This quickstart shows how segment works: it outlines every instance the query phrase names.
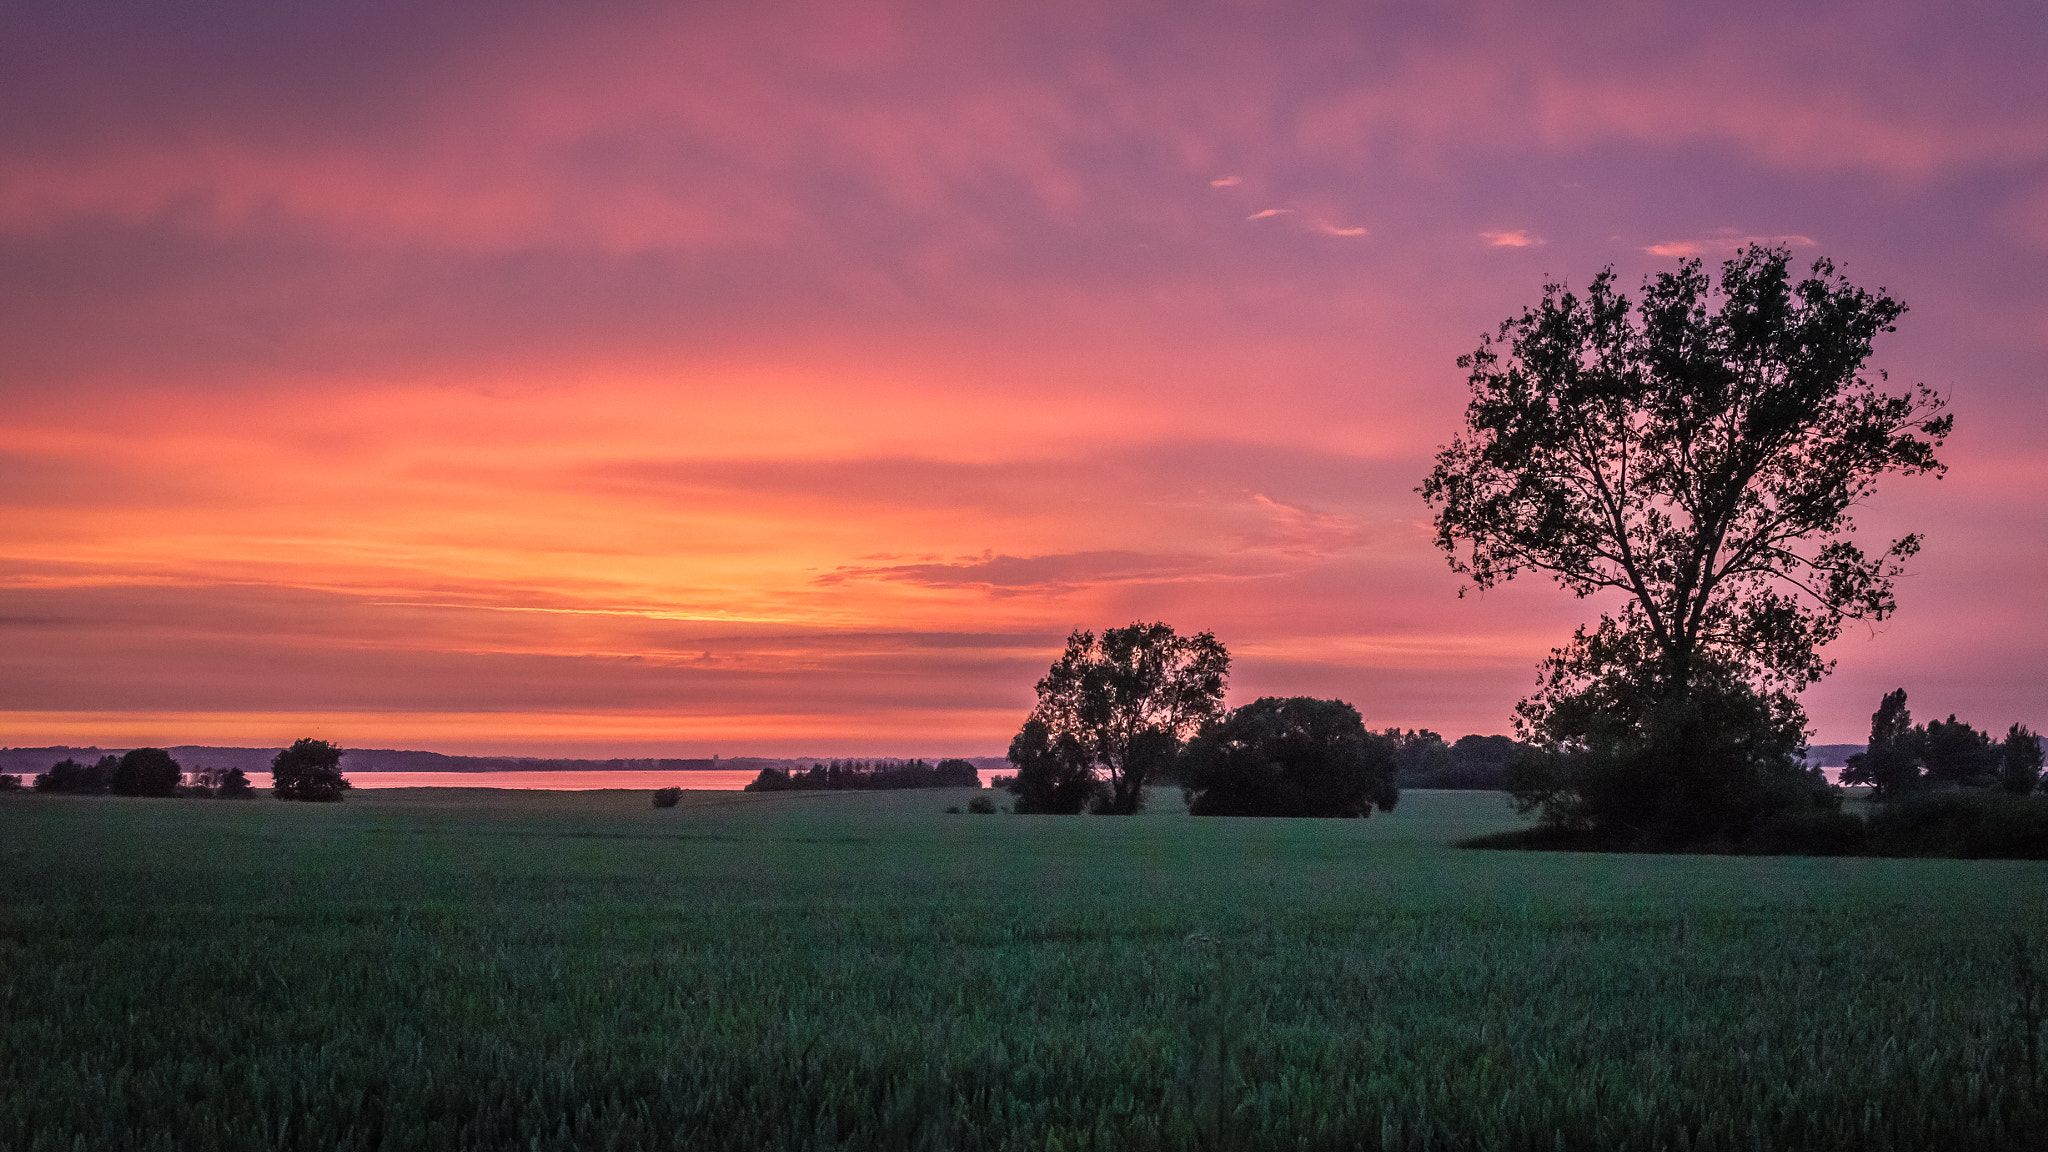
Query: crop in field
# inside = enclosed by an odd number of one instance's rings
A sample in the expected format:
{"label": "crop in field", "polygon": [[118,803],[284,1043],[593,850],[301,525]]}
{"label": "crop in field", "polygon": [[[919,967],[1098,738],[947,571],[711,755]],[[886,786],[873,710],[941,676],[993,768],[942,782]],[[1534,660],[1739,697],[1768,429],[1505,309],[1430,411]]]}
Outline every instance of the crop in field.
{"label": "crop in field", "polygon": [[2048,1141],[2040,1075],[2045,865],[2021,861],[1613,855],[1457,851],[1453,840],[1519,826],[1497,795],[1416,792],[1373,821],[1199,819],[1161,809],[1133,819],[944,816],[970,792],[685,794],[676,810],[653,809],[645,792],[359,792],[344,805],[220,804],[13,794],[0,808],[0,1148],[1288,1148],[2038,1148]]}

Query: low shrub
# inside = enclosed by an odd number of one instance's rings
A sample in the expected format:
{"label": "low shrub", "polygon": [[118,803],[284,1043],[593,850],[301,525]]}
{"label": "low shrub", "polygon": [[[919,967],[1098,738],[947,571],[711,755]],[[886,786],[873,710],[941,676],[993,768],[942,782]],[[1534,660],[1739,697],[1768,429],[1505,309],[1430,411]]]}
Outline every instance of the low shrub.
{"label": "low shrub", "polygon": [[1868,818],[1868,834],[1871,852],[1876,855],[1969,858],[2048,859],[2048,796],[2017,796],[2002,792],[1959,789],[1922,794],[1877,807]]}
{"label": "low shrub", "polygon": [[1834,856],[1863,854],[1867,847],[1866,823],[1854,814],[1837,810],[1807,809],[1782,813],[1765,819],[1742,841],[1740,850],[1767,855],[1793,855]]}
{"label": "low shrub", "polygon": [[23,785],[20,777],[15,775],[0,775],[0,792],[17,791],[22,789]]}
{"label": "low shrub", "polygon": [[1848,812],[1817,809],[1788,812],[1765,819],[1740,836],[1678,845],[1626,839],[1595,831],[1545,825],[1459,841],[1464,848],[1540,851],[1637,852],[1668,851],[1756,855],[1857,856],[2019,859],[2048,859],[2048,796],[2017,796],[2000,791],[1971,788],[1927,793],[1875,807],[1866,820]]}
{"label": "low shrub", "polygon": [[670,787],[654,790],[652,798],[653,806],[657,808],[673,808],[678,807],[683,790],[679,787]]}
{"label": "low shrub", "polygon": [[985,795],[977,795],[967,803],[966,812],[973,814],[995,814],[998,810],[996,804],[993,799]]}

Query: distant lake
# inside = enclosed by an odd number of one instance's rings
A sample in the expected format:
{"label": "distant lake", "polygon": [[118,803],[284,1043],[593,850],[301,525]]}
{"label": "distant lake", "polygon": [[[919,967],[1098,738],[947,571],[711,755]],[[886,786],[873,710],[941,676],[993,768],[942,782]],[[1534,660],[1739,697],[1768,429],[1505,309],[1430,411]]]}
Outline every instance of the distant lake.
{"label": "distant lake", "polygon": [[[690,790],[739,790],[758,777],[759,771],[714,769],[689,771],[604,771],[410,772],[348,772],[347,778],[355,789],[414,788],[418,787],[544,790],[654,789],[674,786]],[[246,774],[256,789],[269,790],[272,780],[270,772],[251,772]],[[978,774],[986,787],[997,772],[983,769]]]}

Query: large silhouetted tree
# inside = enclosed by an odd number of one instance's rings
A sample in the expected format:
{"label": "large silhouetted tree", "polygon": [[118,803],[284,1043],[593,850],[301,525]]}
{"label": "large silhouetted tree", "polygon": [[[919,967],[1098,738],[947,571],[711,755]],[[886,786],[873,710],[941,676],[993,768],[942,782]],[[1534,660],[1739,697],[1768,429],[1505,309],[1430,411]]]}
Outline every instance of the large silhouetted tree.
{"label": "large silhouetted tree", "polygon": [[1013,745],[1012,760],[1019,767],[1019,785],[1024,784],[1027,762],[1036,774],[1058,771],[1065,780],[1080,770],[1104,783],[1095,809],[1112,814],[1132,814],[1142,806],[1146,784],[1171,767],[1182,744],[1204,724],[1219,717],[1230,658],[1224,646],[1208,631],[1184,638],[1164,623],[1139,624],[1105,630],[1099,638],[1085,629],[1073,632],[1062,655],[1037,686],[1038,702],[1029,720],[1042,726],[1043,734],[1034,734],[1028,725]]}
{"label": "large silhouetted tree", "polygon": [[1189,809],[1194,815],[1368,817],[1374,808],[1390,812],[1398,801],[1396,737],[1367,732],[1356,709],[1338,700],[1264,697],[1231,712],[1225,719],[1204,728],[1188,745],[1181,772]]}
{"label": "large silhouetted tree", "polygon": [[[1545,812],[1577,811],[1582,822],[1660,838],[1715,835],[1789,794],[1778,777],[1799,770],[1783,748],[1789,730],[1803,743],[1804,719],[1795,695],[1830,670],[1819,650],[1851,620],[1881,620],[1894,610],[1893,581],[1920,541],[1910,533],[1869,554],[1854,538],[1852,510],[1885,474],[1941,472],[1935,451],[1951,429],[1940,398],[1923,386],[1894,395],[1864,371],[1874,340],[1906,310],[1897,300],[1850,285],[1825,259],[1795,283],[1787,250],[1752,246],[1724,264],[1717,284],[1695,259],[1646,281],[1639,302],[1619,292],[1611,268],[1598,274],[1583,296],[1557,284],[1459,363],[1471,373],[1465,433],[1442,451],[1419,491],[1434,510],[1437,539],[1455,568],[1483,590],[1526,572],[1543,572],[1578,596],[1616,592],[1623,604],[1551,655],[1538,693],[1517,707],[1520,733],[1564,762]],[[1718,813],[1693,809],[1676,797],[1702,788],[1701,774],[1729,774],[1706,790],[1727,800]],[[1575,783],[1569,756],[1588,751],[1605,766]],[[1761,724],[1750,736],[1727,726]]]}

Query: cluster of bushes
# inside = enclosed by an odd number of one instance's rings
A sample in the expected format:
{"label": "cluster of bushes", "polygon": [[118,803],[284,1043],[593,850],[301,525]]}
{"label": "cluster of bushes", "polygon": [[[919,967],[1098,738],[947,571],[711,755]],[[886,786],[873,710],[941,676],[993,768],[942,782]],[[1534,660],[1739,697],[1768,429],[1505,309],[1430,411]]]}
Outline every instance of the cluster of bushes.
{"label": "cluster of bushes", "polygon": [[673,808],[678,807],[683,790],[679,787],[669,787],[655,790],[652,796],[653,806],[657,808]]}
{"label": "cluster of bushes", "polygon": [[933,766],[920,759],[908,761],[836,760],[793,773],[777,768],[765,768],[742,790],[757,792],[812,790],[889,790],[930,788],[981,787],[978,772],[972,763],[963,759],[945,759]]}
{"label": "cluster of bushes", "polygon": [[1874,800],[1887,801],[1902,799],[1922,791],[1946,787],[2001,790],[2018,796],[2035,793],[2042,784],[2043,752],[2040,737],[2021,724],[2013,723],[2001,741],[1950,714],[1946,721],[1936,720],[1923,725],[1913,725],[1903,688],[1886,695],[1872,718],[1871,738],[1865,752],[1850,757],[1842,776],[1843,783],[1870,786]]}
{"label": "cluster of bushes", "polygon": [[[1639,747],[1596,736],[1571,749],[1533,751],[1510,767],[1508,788],[1523,811],[1542,809],[1542,827],[1467,841],[1465,846],[1606,851],[1689,851],[1779,854],[2048,859],[2048,797],[2040,794],[2043,758],[2040,738],[2016,723],[2001,742],[1955,718],[1914,726],[1903,689],[1887,695],[1873,718],[1869,748],[1849,758],[1841,780],[1866,787],[1867,814],[1843,810],[1844,791],[1796,758],[1797,726],[1722,715],[1696,701],[1686,723]],[[1655,753],[1683,747],[1694,771],[1680,774]],[[1754,695],[1705,696],[1704,705],[1755,702]]]}
{"label": "cluster of bushes", "polygon": [[[2048,859],[2048,795],[2017,796],[1997,791],[1955,789],[1927,792],[1893,802],[1873,805],[1866,817],[1842,809],[1805,808],[1774,815],[1735,835],[1665,846],[1666,850],[1728,854],[2016,859]],[[1644,847],[1632,838],[1602,831],[1545,826],[1466,840],[1461,847],[1580,851],[1632,851]]]}
{"label": "cluster of bushes", "polygon": [[[1122,751],[1127,771],[1142,763],[1141,779],[1179,782],[1190,813],[1201,816],[1366,817],[1375,809],[1391,811],[1399,801],[1396,774],[1400,742],[1395,733],[1369,733],[1356,710],[1346,702],[1302,697],[1264,697],[1207,721],[1184,746],[1165,731],[1154,730]],[[1014,740],[1008,757],[1019,771],[994,782],[1018,796],[1014,809],[1019,814],[1117,813],[1105,781],[1093,770],[1075,738],[1054,738],[1048,726],[1033,718]]]}
{"label": "cluster of bushes", "polygon": [[133,796],[235,798],[251,795],[254,790],[241,769],[199,768],[192,773],[189,783],[179,763],[161,748],[137,748],[120,756],[106,755],[90,766],[68,757],[33,778],[33,789],[41,793],[108,794]]}
{"label": "cluster of bushes", "polygon": [[[120,756],[106,755],[90,766],[69,757],[34,777],[33,787],[37,792],[165,797],[237,798],[253,795],[253,787],[242,769],[198,768],[188,778],[178,762],[161,748],[136,748]],[[279,752],[272,762],[273,794],[283,799],[335,801],[351,786],[339,768],[342,749],[325,741],[304,739]],[[18,789],[19,777],[0,777]]]}

